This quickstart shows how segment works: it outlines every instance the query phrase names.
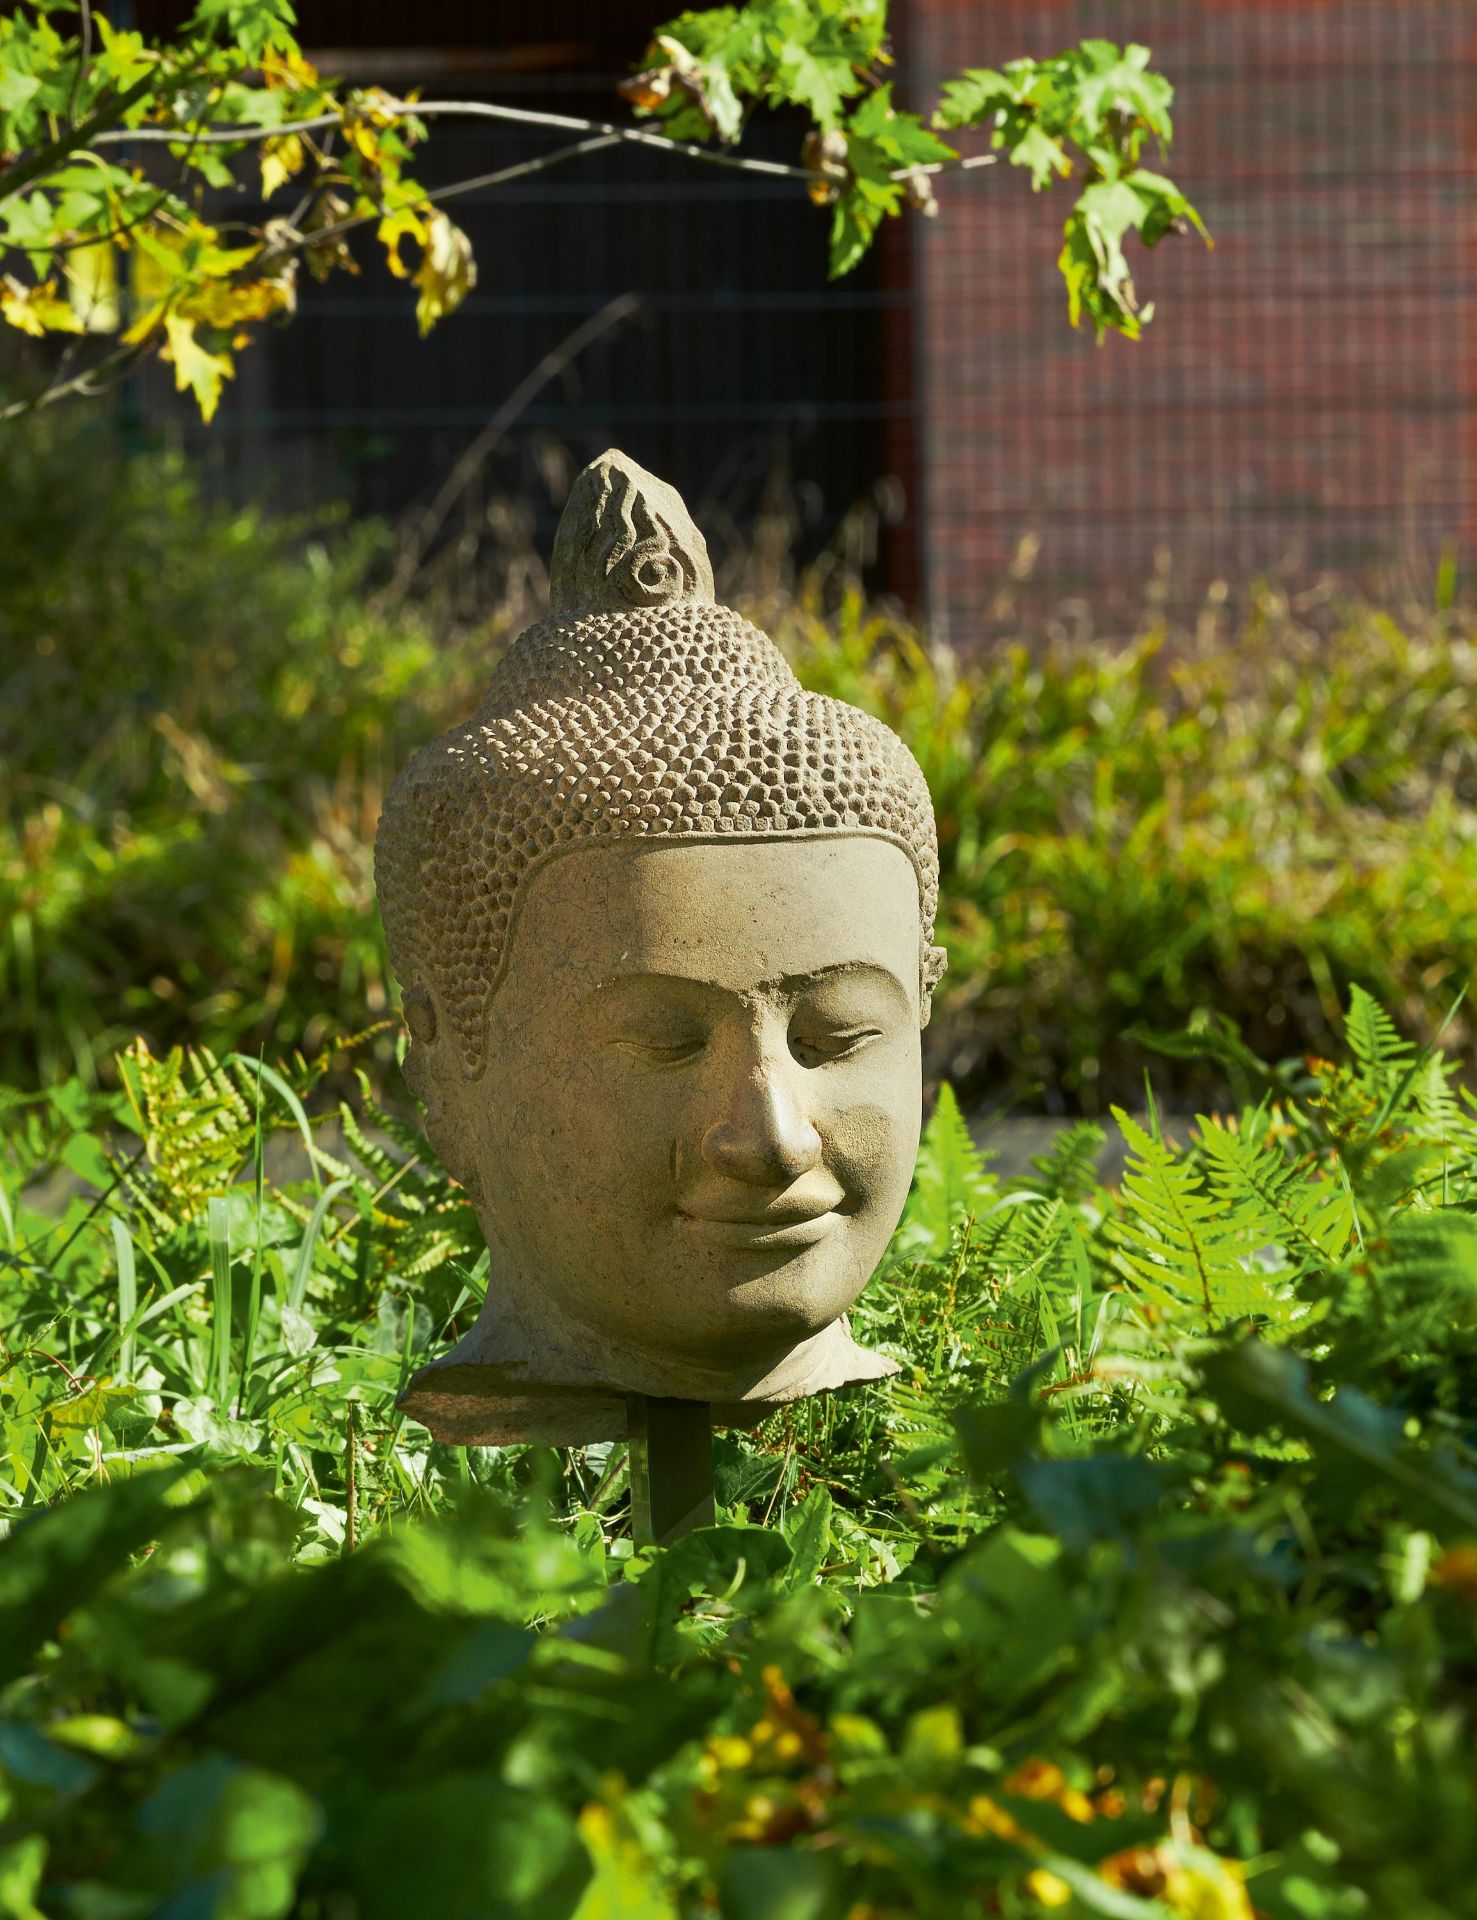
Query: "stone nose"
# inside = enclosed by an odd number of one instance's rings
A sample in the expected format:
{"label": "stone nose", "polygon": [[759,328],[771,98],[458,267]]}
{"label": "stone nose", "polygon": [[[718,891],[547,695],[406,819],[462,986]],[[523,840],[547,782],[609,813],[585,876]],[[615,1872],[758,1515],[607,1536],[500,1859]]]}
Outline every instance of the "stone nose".
{"label": "stone nose", "polygon": [[782,1188],[821,1164],[823,1140],[780,1061],[758,1066],[735,1080],[728,1088],[721,1112],[707,1125],[700,1142],[700,1155],[708,1170],[746,1185]]}

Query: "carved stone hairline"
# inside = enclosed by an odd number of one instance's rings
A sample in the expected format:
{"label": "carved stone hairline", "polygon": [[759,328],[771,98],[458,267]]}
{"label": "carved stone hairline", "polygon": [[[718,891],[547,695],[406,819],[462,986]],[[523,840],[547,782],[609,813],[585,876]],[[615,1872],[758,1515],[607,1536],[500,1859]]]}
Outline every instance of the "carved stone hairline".
{"label": "carved stone hairline", "polygon": [[[781,834],[745,832],[665,832],[658,834],[623,833],[613,829],[554,845],[535,857],[524,870],[495,972],[487,984],[483,1018],[491,1023],[497,993],[507,975],[517,931],[530,888],[537,875],[562,858],[597,848],[639,853],[676,845],[728,848],[735,845],[784,845],[799,841],[875,840],[895,847],[908,859],[921,895],[926,884],[912,850],[901,836],[880,828],[851,827],[840,829],[794,829]],[[436,1046],[441,1024],[433,989],[425,981],[407,983],[401,1000],[412,1039],[427,1049]],[[932,992],[947,969],[947,951],[920,938],[919,971],[919,1029],[930,1024]],[[458,1079],[469,1086],[483,1078],[490,1056],[485,1049],[471,1068],[457,1049]]]}

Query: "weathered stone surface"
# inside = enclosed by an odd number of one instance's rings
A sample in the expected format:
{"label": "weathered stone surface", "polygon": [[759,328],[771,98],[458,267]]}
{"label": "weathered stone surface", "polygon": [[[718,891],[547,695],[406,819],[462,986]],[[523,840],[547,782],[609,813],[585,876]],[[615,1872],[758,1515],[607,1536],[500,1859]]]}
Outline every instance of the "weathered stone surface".
{"label": "weathered stone surface", "polygon": [[712,1401],[719,1422],[750,1423],[786,1401],[892,1370],[852,1341],[844,1316],[875,1268],[906,1197],[919,1128],[919,1034],[944,957],[932,943],[938,855],[923,775],[895,735],[860,711],[802,689],[771,641],[713,599],[706,549],[675,492],[613,452],[579,476],[556,541],[550,618],[521,637],[500,665],[475,720],[418,754],[388,795],[376,857],[382,909],[412,1038],[406,1069],[438,1151],[474,1200],[492,1255],[486,1306],[472,1332],[414,1379],[402,1404],[441,1437],[473,1444],[536,1437],[567,1443],[619,1436],[628,1392]]}

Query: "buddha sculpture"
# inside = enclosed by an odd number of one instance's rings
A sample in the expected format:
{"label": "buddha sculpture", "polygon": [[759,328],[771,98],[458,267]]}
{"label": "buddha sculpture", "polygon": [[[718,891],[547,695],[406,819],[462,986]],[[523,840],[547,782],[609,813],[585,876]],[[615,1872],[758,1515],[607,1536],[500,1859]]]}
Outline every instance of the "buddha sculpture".
{"label": "buddha sculpture", "polygon": [[710,1403],[718,1424],[751,1425],[786,1401],[895,1371],[852,1339],[846,1314],[879,1263],[907,1196],[919,1138],[921,1033],[945,956],[932,942],[938,859],[930,799],[918,764],[886,726],[843,702],[804,691],[771,640],[717,603],[705,544],[675,491],[613,451],[578,476],[554,542],[550,613],[504,655],[475,719],[418,753],[388,793],[375,856],[383,919],[411,1036],[405,1070],[438,1153],[474,1203],[491,1253],[486,1299],[473,1329],[413,1377],[401,1406],[442,1440],[485,1445],[532,1437],[567,1445],[623,1436],[628,1394]]}

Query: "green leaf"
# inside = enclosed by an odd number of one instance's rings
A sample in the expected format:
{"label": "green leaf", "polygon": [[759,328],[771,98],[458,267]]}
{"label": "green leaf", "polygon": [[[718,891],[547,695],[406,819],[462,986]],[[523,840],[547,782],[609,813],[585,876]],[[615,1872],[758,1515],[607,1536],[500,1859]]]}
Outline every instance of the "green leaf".
{"label": "green leaf", "polygon": [[813,1584],[819,1577],[829,1554],[831,1543],[832,1496],[824,1486],[814,1486],[785,1529],[793,1557],[785,1582],[791,1589]]}
{"label": "green leaf", "polygon": [[32,1834],[0,1845],[0,1913],[8,1920],[47,1920],[37,1902],[40,1893],[48,1851],[48,1841],[41,1834]]}
{"label": "green leaf", "polygon": [[968,69],[960,78],[948,81],[942,91],[941,103],[933,117],[934,125],[942,127],[971,127],[1010,104],[1015,96],[1010,83],[1003,74],[991,69]]}
{"label": "green leaf", "polygon": [[840,1864],[833,1854],[803,1853],[790,1848],[779,1849],[763,1848],[729,1852],[718,1873],[719,1911],[723,1920],[839,1920],[844,1907],[844,1888]]}
{"label": "green leaf", "polygon": [[857,108],[847,123],[848,138],[860,137],[873,145],[884,159],[896,167],[918,166],[938,163],[956,157],[956,150],[930,132],[917,115],[899,111],[893,107],[891,84],[886,84],[875,89]]}
{"label": "green leaf", "polygon": [[55,1632],[60,1623],[104,1581],[128,1564],[129,1557],[191,1505],[182,1485],[193,1470],[185,1463],[171,1463],[128,1480],[89,1490],[17,1527],[0,1545],[0,1686],[23,1674],[39,1646]]}
{"label": "green leaf", "polygon": [[1427,1508],[1434,1508],[1466,1529],[1477,1530],[1477,1472],[1460,1461],[1410,1444],[1404,1438],[1404,1415],[1380,1405],[1352,1386],[1342,1385],[1330,1401],[1313,1397],[1308,1364],[1300,1356],[1253,1338],[1232,1349],[1211,1354],[1203,1363],[1204,1379],[1231,1419],[1251,1433],[1273,1426],[1310,1443],[1318,1455],[1376,1473]]}
{"label": "green leaf", "polygon": [[923,1132],[913,1184],[900,1229],[909,1254],[926,1251],[939,1256],[948,1250],[953,1231],[969,1217],[981,1215],[995,1199],[997,1187],[963,1117],[951,1085],[941,1084],[934,1111]]}
{"label": "green leaf", "polygon": [[777,64],[778,87],[786,97],[807,108],[822,128],[832,128],[839,125],[845,103],[862,86],[848,58],[817,55],[810,47],[789,39],[782,47]]}
{"label": "green leaf", "polygon": [[1172,1476],[1170,1468],[1133,1455],[1102,1453],[1083,1459],[1025,1459],[1013,1468],[1016,1480],[1044,1523],[1060,1538],[1070,1553],[1084,1553],[1099,1540],[1126,1540],[1139,1524],[1157,1509]]}
{"label": "green leaf", "polygon": [[493,1773],[443,1773],[417,1784],[375,1795],[350,1835],[346,1853],[362,1920],[405,1920],[409,1914],[435,1915],[437,1920],[568,1920],[591,1874],[591,1863],[570,1816],[549,1799],[505,1785]]}
{"label": "green leaf", "polygon": [[1033,189],[1039,191],[1051,185],[1054,177],[1068,177],[1072,170],[1072,165],[1061,142],[1051,137],[1040,126],[1032,124],[1028,127],[1019,139],[1008,149],[1008,158],[1012,164],[1025,168],[1031,173]]}
{"label": "green leaf", "polygon": [[20,112],[41,90],[42,81],[34,75],[0,65],[0,113],[13,114]]}
{"label": "green leaf", "polygon": [[140,1806],[136,1822],[141,1842],[126,1858],[125,1875],[168,1897],[168,1911],[228,1915],[230,1920],[279,1920],[293,1909],[298,1874],[322,1830],[323,1819],[316,1802],[288,1779],[214,1755],[167,1776]]}
{"label": "green leaf", "polygon": [[834,210],[830,234],[828,261],[828,277],[835,280],[850,271],[865,254],[884,215],[884,210],[874,205],[855,188],[849,188],[839,199]]}

